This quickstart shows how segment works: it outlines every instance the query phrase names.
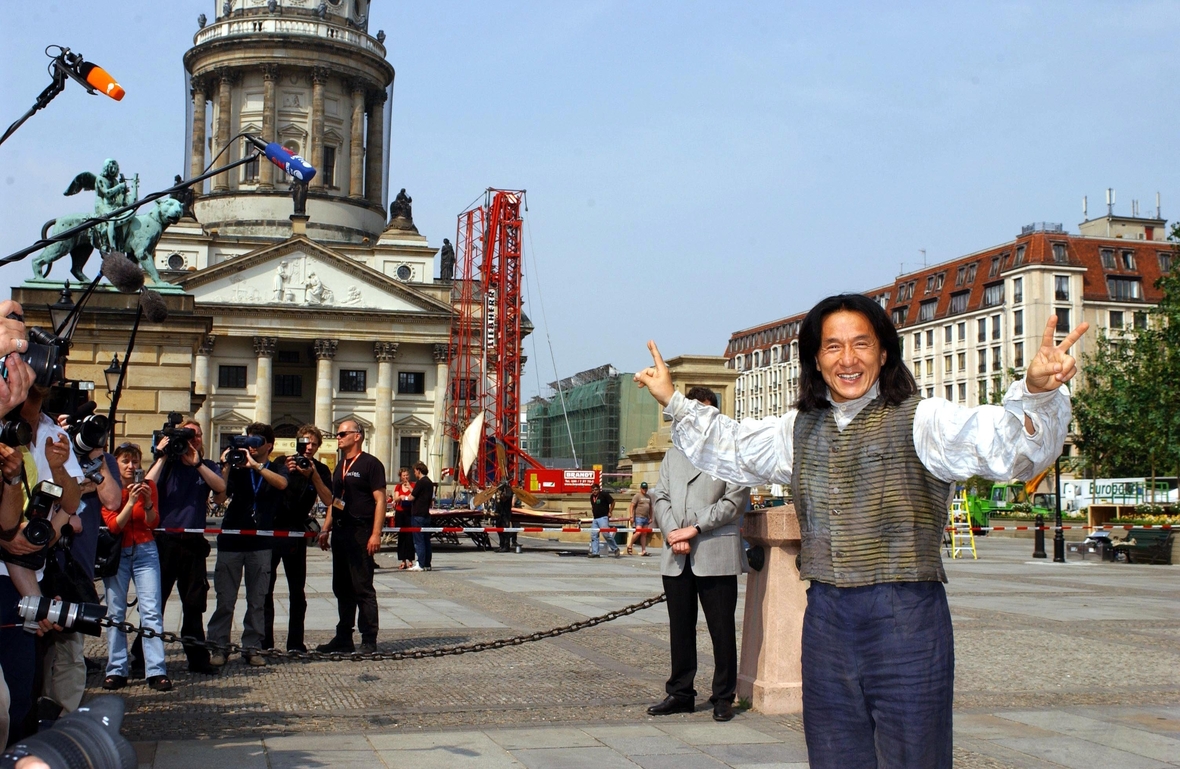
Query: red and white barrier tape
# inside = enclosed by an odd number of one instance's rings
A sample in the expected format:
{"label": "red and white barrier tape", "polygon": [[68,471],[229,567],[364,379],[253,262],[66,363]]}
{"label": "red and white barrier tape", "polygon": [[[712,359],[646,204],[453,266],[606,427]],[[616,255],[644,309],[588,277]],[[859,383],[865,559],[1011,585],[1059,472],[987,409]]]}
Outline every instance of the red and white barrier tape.
{"label": "red and white barrier tape", "polygon": [[[604,534],[622,532],[651,533],[659,530],[651,527],[626,528],[622,527],[605,527],[597,529],[572,527],[383,527],[381,533],[438,533],[455,534],[478,533],[539,533],[546,532],[573,533],[598,531]],[[185,533],[196,534],[254,536],[285,538],[315,538],[318,533],[299,531],[236,529],[226,529],[213,527],[205,528],[155,528],[156,532],[176,534]]]}

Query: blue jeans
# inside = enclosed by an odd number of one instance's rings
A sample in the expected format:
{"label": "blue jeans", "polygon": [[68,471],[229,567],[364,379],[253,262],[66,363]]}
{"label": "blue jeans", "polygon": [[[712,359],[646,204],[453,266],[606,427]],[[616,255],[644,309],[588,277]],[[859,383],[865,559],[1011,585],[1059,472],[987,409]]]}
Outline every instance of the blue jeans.
{"label": "blue jeans", "polygon": [[938,582],[888,583],[841,589],[825,583],[811,582],[802,633],[803,719],[811,769],[875,769],[879,766],[939,769],[952,766],[952,718],[954,663],[953,635],[944,586]]}
{"label": "blue jeans", "polygon": [[[413,533],[414,547],[419,566],[423,568],[430,568],[432,564],[432,558],[431,533]],[[411,516],[411,527],[418,527],[427,528],[432,526],[431,518],[422,516]]]}
{"label": "blue jeans", "polygon": [[[161,590],[160,566],[156,542],[152,541],[122,549],[118,573],[113,577],[104,579],[109,618],[115,622],[123,622],[126,616],[129,584],[134,580],[141,626],[162,633]],[[107,675],[129,676],[130,666],[126,634],[112,627],[107,630],[108,652]],[[145,672],[148,677],[166,674],[163,639],[143,637]]]}
{"label": "blue jeans", "polygon": [[[592,523],[590,545],[590,555],[599,555],[599,538],[600,534],[599,529],[606,528],[610,526],[608,517],[594,518]],[[613,534],[603,532],[601,535],[612,553],[619,553],[619,547],[615,541]]]}

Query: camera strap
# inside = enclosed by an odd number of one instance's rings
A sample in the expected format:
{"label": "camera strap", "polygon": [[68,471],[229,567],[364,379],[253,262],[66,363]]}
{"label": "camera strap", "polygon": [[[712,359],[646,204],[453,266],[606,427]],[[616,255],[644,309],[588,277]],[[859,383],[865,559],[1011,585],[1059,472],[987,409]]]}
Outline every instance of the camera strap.
{"label": "camera strap", "polygon": [[257,473],[257,480],[255,480],[255,471],[251,469],[251,483],[253,491],[253,506],[255,514],[257,513],[257,504],[259,495],[265,480],[261,472],[269,467],[270,461],[268,460]]}
{"label": "camera strap", "polygon": [[21,474],[21,479],[24,489],[26,504],[32,497],[31,490],[27,470],[27,463],[32,460],[31,454],[27,447],[23,446],[19,449],[22,455]]}

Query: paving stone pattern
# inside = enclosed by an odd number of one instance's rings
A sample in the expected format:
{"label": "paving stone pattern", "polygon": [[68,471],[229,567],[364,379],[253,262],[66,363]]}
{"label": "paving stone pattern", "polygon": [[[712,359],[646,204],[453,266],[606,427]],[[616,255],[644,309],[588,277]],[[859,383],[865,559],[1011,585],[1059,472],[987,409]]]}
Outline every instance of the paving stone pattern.
{"label": "paving stone pattern", "polygon": [[[658,606],[627,618],[563,637],[506,649],[446,658],[399,662],[279,663],[255,669],[233,659],[219,677],[188,674],[179,648],[168,650],[169,669],[178,687],[168,694],[153,693],[139,680],[124,690],[129,708],[123,731],[137,743],[142,766],[181,767],[231,762],[235,767],[362,766],[673,767],[806,767],[806,753],[799,716],[769,717],[745,710],[729,725],[711,722],[706,704],[712,672],[710,642],[700,619],[699,713],[657,719],[646,716],[645,707],[661,698],[668,667],[666,609]],[[1028,540],[992,538],[979,540],[980,561],[948,561],[950,601],[956,636],[956,767],[1180,767],[1180,567],[1033,560]],[[438,551],[431,573],[378,572],[382,649],[408,649],[492,639],[558,626],[642,600],[661,591],[657,558],[587,559],[541,539],[523,539],[523,555],[479,553],[468,547]],[[308,645],[330,639],[336,620],[328,556],[317,551],[309,557]],[[285,636],[285,584],[280,574],[277,635]],[[172,600],[165,617],[167,629],[179,630],[179,604]],[[94,639],[86,653],[105,658],[105,641]],[[380,564],[397,567],[393,555],[381,553]]]}

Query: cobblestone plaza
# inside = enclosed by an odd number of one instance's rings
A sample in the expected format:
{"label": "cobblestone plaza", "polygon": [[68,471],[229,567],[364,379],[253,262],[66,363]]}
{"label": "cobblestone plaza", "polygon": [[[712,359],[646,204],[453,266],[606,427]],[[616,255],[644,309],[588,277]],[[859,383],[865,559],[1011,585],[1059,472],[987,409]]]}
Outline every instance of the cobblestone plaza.
{"label": "cobblestone plaza", "polygon": [[[735,722],[715,724],[706,707],[694,714],[652,719],[644,708],[662,698],[668,663],[666,610],[661,605],[615,622],[538,643],[456,657],[398,662],[276,662],[254,669],[234,658],[218,678],[189,674],[177,649],[169,649],[169,665],[178,687],[168,694],[152,693],[141,680],[125,690],[128,707],[124,730],[137,745],[143,766],[166,767],[414,766],[641,767],[806,767],[806,751],[799,717],[741,712]],[[957,656],[955,733],[957,767],[1180,767],[1180,567],[1070,561],[1064,565],[1031,560],[1032,540],[994,537],[979,541],[979,561],[947,561]],[[527,538],[523,555],[479,553],[469,546],[439,552],[433,573],[378,572],[382,652],[488,640],[562,625],[639,601],[661,591],[657,558],[585,559],[577,547]],[[309,557],[308,645],[330,638],[336,619],[328,556],[317,551]],[[697,691],[708,693],[711,674],[709,640],[701,618]],[[178,602],[171,601],[165,628],[179,631]],[[285,595],[279,595],[277,638],[284,636]],[[95,639],[87,648],[91,656],[105,656],[105,645]],[[394,556],[382,552],[379,563],[396,567]]]}

